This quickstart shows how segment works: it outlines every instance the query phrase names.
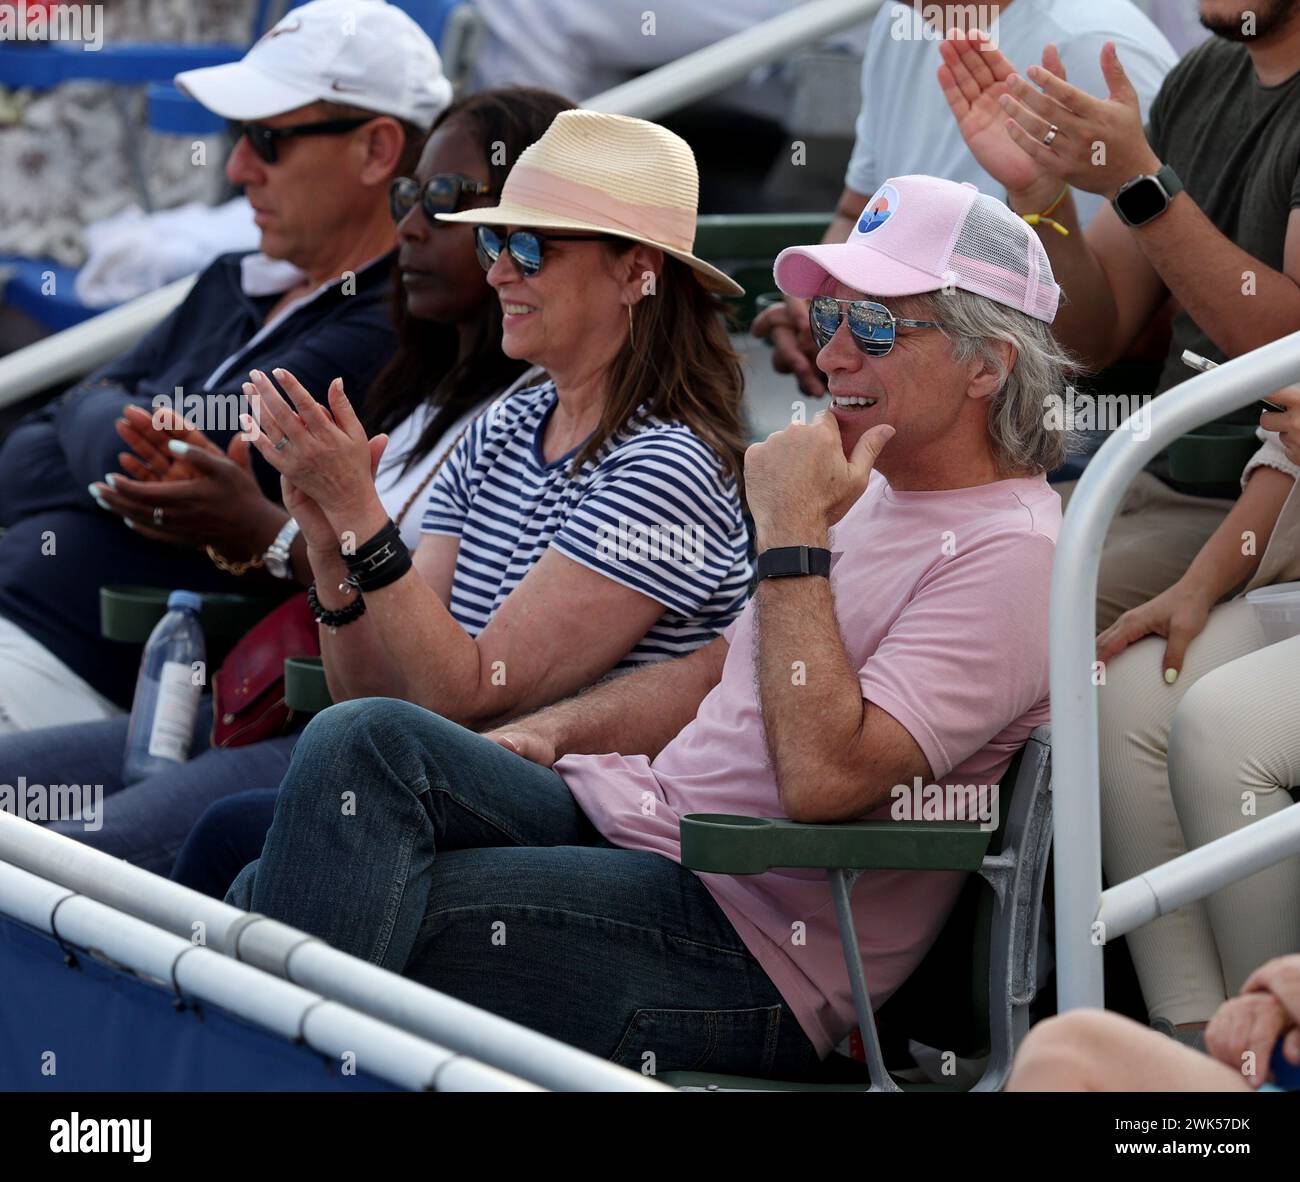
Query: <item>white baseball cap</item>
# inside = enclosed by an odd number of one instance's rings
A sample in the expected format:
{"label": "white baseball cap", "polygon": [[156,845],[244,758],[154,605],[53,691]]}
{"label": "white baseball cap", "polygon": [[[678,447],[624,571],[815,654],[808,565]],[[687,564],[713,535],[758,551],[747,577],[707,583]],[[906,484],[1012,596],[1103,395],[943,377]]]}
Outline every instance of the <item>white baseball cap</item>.
{"label": "white baseball cap", "polygon": [[248,121],[269,118],[317,101],[330,101],[393,116],[427,130],[452,100],[452,86],[445,76],[436,46],[407,13],[383,0],[314,0],[291,10],[251,48],[241,61],[180,72],[174,78],[177,87],[225,119]]}

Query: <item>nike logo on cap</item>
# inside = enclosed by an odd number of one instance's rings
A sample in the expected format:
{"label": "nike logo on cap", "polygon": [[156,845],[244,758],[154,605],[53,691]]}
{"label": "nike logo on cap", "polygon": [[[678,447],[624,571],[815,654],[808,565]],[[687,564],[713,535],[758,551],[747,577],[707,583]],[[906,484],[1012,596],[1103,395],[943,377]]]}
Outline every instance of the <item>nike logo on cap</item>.
{"label": "nike logo on cap", "polygon": [[302,24],[301,20],[297,18],[293,18],[293,23],[287,23],[283,22],[270,30],[260,38],[258,44],[282,35],[298,31],[302,28]]}

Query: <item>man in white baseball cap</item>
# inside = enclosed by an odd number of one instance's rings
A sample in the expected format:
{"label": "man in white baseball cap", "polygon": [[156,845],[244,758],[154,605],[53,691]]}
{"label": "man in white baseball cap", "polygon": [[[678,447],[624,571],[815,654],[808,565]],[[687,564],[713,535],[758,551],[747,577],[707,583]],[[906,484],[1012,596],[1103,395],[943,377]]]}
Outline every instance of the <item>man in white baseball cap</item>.
{"label": "man in white baseball cap", "polygon": [[286,294],[285,304],[348,270],[352,271],[391,249],[396,239],[387,206],[388,181],[413,169],[423,135],[453,97],[435,45],[405,12],[381,0],[315,0],[290,11],[237,62],[178,73],[175,84],[242,132],[225,167],[231,183],[243,187],[255,213],[265,255],[290,262],[304,272],[300,283]]}
{"label": "man in white baseball cap", "polygon": [[[152,409],[183,399],[188,418],[222,448],[238,430],[229,411],[251,369],[286,368],[321,398],[335,377],[359,397],[397,346],[388,303],[397,241],[387,195],[393,177],[413,173],[427,131],[452,98],[436,48],[408,15],[381,0],[315,0],[291,11],[238,62],[179,74],[176,83],[212,110],[236,122],[237,139],[226,163],[226,177],[245,192],[261,232],[260,252],[219,256],[199,277],[183,303],[135,347],[20,423],[0,447],[2,470],[23,473],[22,480],[0,483],[0,644],[0,733],[105,717],[130,702],[131,664],[99,638],[97,588],[108,569],[130,570],[130,581],[160,586],[245,590],[226,570],[294,545],[293,532],[267,537],[259,553],[219,556],[209,563],[182,526],[197,505],[176,500],[141,523],[100,491],[108,486],[114,498],[131,486],[119,469],[116,423],[125,402]],[[279,475],[254,455],[253,472],[271,501],[280,498]],[[47,533],[68,543],[47,559],[25,539]],[[191,411],[196,394],[204,399],[199,417]]]}

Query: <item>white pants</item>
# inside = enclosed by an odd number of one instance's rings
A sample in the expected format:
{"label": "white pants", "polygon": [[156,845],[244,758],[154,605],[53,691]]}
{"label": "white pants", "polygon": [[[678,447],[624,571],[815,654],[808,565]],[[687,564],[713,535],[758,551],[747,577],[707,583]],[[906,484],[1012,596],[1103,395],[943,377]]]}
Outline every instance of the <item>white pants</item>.
{"label": "white pants", "polygon": [[[1289,789],[1300,784],[1300,637],[1265,647],[1251,606],[1241,599],[1216,606],[1203,633],[1190,644],[1182,673],[1172,687],[1162,677],[1164,638],[1147,637],[1109,663],[1099,702],[1103,860],[1109,883],[1118,883],[1293,804]],[[1287,860],[1146,925],[1127,936],[1149,1013],[1176,1024],[1208,1020],[1223,1001],[1238,992],[1247,974],[1271,957],[1300,950],[1300,859]]]}
{"label": "white pants", "polygon": [[0,734],[23,732],[48,727],[100,720],[121,715],[123,711],[99,693],[27,633],[0,617]]}

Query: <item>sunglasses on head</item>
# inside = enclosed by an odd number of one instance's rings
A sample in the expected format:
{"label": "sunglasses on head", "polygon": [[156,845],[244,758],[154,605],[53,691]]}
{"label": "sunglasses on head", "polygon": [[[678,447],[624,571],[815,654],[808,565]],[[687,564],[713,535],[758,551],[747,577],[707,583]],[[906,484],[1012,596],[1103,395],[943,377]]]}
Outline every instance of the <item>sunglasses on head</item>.
{"label": "sunglasses on head", "polygon": [[475,232],[476,247],[479,259],[485,271],[490,269],[499,257],[504,247],[522,274],[528,277],[536,275],[542,267],[545,243],[552,241],[561,242],[594,241],[607,240],[607,235],[565,235],[545,236],[529,230],[516,230],[504,238],[493,228],[483,225],[478,225]]}
{"label": "sunglasses on head", "polygon": [[421,186],[417,180],[407,177],[397,177],[391,182],[389,191],[390,209],[394,222],[399,224],[418,202],[428,222],[434,223],[437,214],[456,212],[465,197],[489,194],[491,185],[457,174],[439,174],[432,177]]}
{"label": "sunglasses on head", "polygon": [[847,310],[850,333],[857,347],[865,354],[875,357],[884,356],[891,351],[897,338],[897,327],[941,329],[946,326],[939,322],[897,318],[885,305],[869,300],[841,300],[831,296],[816,296],[809,304],[809,318],[812,335],[819,349],[825,347],[837,332]]}
{"label": "sunglasses on head", "polygon": [[263,123],[228,121],[231,137],[237,142],[240,137],[246,137],[253,152],[265,163],[272,164],[277,162],[279,141],[298,137],[343,135],[372,121],[373,117],[339,119],[282,127],[271,127]]}

